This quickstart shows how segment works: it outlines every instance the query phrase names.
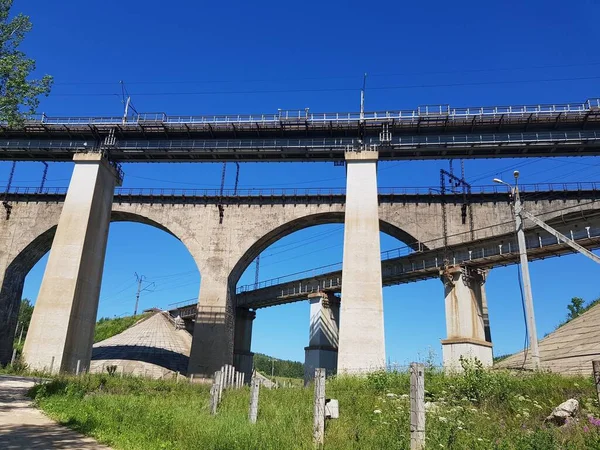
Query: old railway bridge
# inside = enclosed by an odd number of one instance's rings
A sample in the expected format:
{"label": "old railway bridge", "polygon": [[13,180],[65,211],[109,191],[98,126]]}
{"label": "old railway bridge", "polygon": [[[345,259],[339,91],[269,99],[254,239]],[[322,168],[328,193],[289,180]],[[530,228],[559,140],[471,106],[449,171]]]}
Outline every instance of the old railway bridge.
{"label": "old railway bridge", "polygon": [[[247,371],[253,309],[317,293],[311,309],[316,329],[306,357],[316,362],[337,359],[338,371],[351,372],[380,369],[385,361],[383,329],[382,284],[411,280],[435,275],[444,268],[448,333],[444,346],[444,359],[449,366],[461,354],[473,354],[491,360],[491,342],[485,325],[484,269],[513,261],[513,217],[507,192],[472,192],[467,202],[472,214],[465,220],[463,196],[377,190],[377,161],[381,159],[423,159],[598,155],[600,151],[600,100],[572,104],[466,108],[426,107],[411,111],[318,114],[306,111],[246,116],[186,116],[144,115],[122,118],[34,118],[15,128],[5,127],[0,130],[0,160],[27,161],[75,161],[70,187],[65,192],[5,192],[7,216],[0,227],[0,362],[9,358],[24,275],[49,248],[50,254],[24,350],[25,361],[33,368],[74,371],[78,361],[89,363],[109,222],[122,220],[143,222],[167,231],[182,241],[196,261],[202,278],[188,372],[207,376],[226,362]],[[231,161],[344,161],[347,169],[346,191],[329,193],[283,192],[279,195],[186,195],[158,196],[114,189],[122,180],[121,162]],[[243,270],[264,248],[287,234],[307,226],[344,221],[344,256],[340,274],[326,274],[295,286],[279,284],[236,294],[236,284]],[[525,195],[525,206],[533,213],[561,227],[590,248],[597,244],[595,185],[569,190],[543,190]],[[380,262],[379,230],[401,239],[416,253]],[[540,258],[565,250],[549,243],[544,233],[531,230],[529,239]],[[339,337],[335,291],[341,291]]]}

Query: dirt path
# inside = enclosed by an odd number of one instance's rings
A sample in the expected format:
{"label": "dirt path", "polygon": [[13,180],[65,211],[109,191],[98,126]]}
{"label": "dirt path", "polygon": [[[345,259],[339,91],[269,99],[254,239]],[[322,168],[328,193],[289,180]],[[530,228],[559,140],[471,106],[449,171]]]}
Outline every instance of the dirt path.
{"label": "dirt path", "polygon": [[33,379],[8,376],[0,376],[0,450],[37,450],[66,449],[89,450],[110,450],[109,447],[103,446],[91,439],[57,424],[33,406],[31,401],[26,397],[27,390],[34,385]]}

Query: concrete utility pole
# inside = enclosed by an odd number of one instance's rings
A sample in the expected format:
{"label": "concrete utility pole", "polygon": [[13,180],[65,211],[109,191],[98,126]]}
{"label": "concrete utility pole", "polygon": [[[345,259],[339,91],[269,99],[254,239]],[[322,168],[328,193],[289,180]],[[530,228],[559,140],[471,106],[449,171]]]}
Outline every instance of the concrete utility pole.
{"label": "concrete utility pole", "polygon": [[513,202],[515,217],[515,221],[519,250],[524,295],[525,299],[526,319],[529,338],[529,345],[531,353],[531,358],[534,369],[539,371],[540,365],[540,360],[534,311],[527,254],[525,238],[524,233],[522,212],[522,205],[519,194],[518,183],[519,172],[514,170],[515,183],[514,187],[507,183],[497,178],[492,181],[506,185],[511,188],[513,196]]}

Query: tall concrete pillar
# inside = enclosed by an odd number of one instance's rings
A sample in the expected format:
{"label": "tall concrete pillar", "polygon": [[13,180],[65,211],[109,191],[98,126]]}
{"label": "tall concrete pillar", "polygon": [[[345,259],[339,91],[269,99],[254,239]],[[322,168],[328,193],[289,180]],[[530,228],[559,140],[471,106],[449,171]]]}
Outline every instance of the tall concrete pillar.
{"label": "tall concrete pillar", "polygon": [[486,336],[484,320],[484,293],[483,286],[486,278],[483,273],[466,267],[453,266],[441,271],[440,275],[445,287],[445,299],[447,338],[442,340],[443,358],[444,369],[451,371],[461,371],[460,357],[467,358],[476,358],[482,362],[484,366],[491,366],[493,362],[492,353],[492,344],[486,340]]}
{"label": "tall concrete pillar", "polygon": [[233,298],[236,289],[228,280],[228,271],[215,262],[213,266],[201,271],[201,279],[199,300],[188,367],[188,375],[194,374],[195,376],[209,378],[225,364],[233,364],[235,317],[234,319]]}
{"label": "tall concrete pillar", "polygon": [[245,373],[245,380],[249,383],[252,375],[253,365],[253,357],[254,353],[251,352],[252,329],[253,323],[257,313],[246,308],[236,308],[234,346],[234,365],[239,372]]}
{"label": "tall concrete pillar", "polygon": [[385,369],[385,350],[379,224],[378,214],[377,169],[378,151],[363,150],[346,152],[347,180],[344,231],[344,245],[343,256],[340,329],[339,340],[338,373],[363,373]]}
{"label": "tall concrete pillar", "polygon": [[310,319],[309,346],[305,347],[304,381],[306,385],[314,378],[315,368],[325,368],[327,376],[337,373],[338,357],[339,323],[340,301],[333,293],[316,293],[309,295],[310,307]]}
{"label": "tall concrete pillar", "polygon": [[112,204],[117,175],[113,167],[98,153],[81,153],[74,156],[75,166],[55,235],[24,347],[24,361],[33,369],[59,371],[75,371],[79,359],[82,367],[88,367],[91,355]]}

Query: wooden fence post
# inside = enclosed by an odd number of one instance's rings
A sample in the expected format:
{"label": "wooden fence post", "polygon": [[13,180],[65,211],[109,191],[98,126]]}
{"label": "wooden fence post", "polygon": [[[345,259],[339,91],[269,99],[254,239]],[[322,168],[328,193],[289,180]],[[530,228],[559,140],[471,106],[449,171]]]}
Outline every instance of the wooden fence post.
{"label": "wooden fence post", "polygon": [[599,405],[600,405],[600,360],[594,360],[593,362],[592,360],[593,369],[593,373],[596,387]]}
{"label": "wooden fence post", "polygon": [[325,380],[326,372],[324,368],[316,368],[314,380],[315,384],[314,395],[314,411],[313,434],[313,440],[315,445],[322,446],[324,443],[325,415]]}
{"label": "wooden fence post", "polygon": [[258,406],[260,384],[259,380],[254,376],[251,381],[250,403],[249,410],[249,421],[253,424],[257,422]]}
{"label": "wooden fence post", "polygon": [[425,416],[424,393],[424,364],[410,363],[410,415],[411,450],[423,450],[425,447]]}
{"label": "wooden fence post", "polygon": [[211,415],[215,415],[217,411],[217,407],[219,402],[219,391],[220,389],[219,382],[221,378],[221,371],[216,371],[213,378],[213,383],[211,387],[210,394],[210,411]]}

